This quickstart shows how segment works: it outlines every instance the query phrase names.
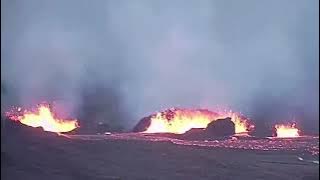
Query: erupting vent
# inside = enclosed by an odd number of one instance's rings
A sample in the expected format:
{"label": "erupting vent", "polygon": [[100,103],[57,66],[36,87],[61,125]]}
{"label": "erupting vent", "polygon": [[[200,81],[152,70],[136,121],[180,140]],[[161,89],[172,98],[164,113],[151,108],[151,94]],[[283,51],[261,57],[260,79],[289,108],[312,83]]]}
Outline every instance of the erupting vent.
{"label": "erupting vent", "polygon": [[[230,117],[232,121],[235,125],[235,133],[245,133],[250,131],[255,127],[251,124],[250,124],[248,119],[244,117],[237,113],[229,111],[219,112],[213,112],[208,110],[198,109],[199,110],[179,109],[173,108],[150,116],[146,119],[145,117],[136,127],[136,131],[147,133],[169,133],[182,134],[189,130],[193,128],[206,128],[209,123],[214,121],[218,119],[222,119]],[[141,127],[141,124],[145,124],[143,128],[137,129],[137,127]],[[149,122],[142,122],[147,121]]]}
{"label": "erupting vent", "polygon": [[69,120],[59,119],[55,117],[53,113],[50,109],[48,105],[42,104],[38,106],[36,111],[30,112],[32,111],[22,111],[21,108],[18,108],[6,113],[7,117],[11,120],[16,121],[28,126],[35,127],[41,127],[46,131],[55,132],[59,133],[72,131],[78,127],[79,127],[78,122],[77,120]]}
{"label": "erupting vent", "polygon": [[300,136],[299,132],[300,133],[299,129],[296,126],[296,124],[287,125],[281,124],[277,124],[276,126],[275,124],[276,133],[276,137],[285,138],[289,138],[298,137]]}

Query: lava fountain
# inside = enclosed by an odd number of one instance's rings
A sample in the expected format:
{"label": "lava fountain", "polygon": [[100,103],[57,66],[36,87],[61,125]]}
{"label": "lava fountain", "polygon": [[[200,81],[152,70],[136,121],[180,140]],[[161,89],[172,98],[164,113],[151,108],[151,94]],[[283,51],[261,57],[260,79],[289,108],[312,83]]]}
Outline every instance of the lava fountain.
{"label": "lava fountain", "polygon": [[39,105],[35,112],[27,111],[22,112],[20,107],[16,110],[18,111],[13,111],[5,113],[10,120],[17,121],[25,125],[32,127],[42,127],[44,131],[57,132],[57,133],[68,132],[73,130],[79,127],[78,121],[76,120],[71,120],[59,119],[55,117],[53,113],[50,109],[48,105],[43,104]]}
{"label": "lava fountain", "polygon": [[298,137],[300,136],[300,132],[298,128],[297,129],[296,124],[291,124],[287,125],[283,124],[277,124],[276,126],[275,124],[276,136],[276,137],[283,138],[289,138]]}
{"label": "lava fountain", "polygon": [[239,114],[234,112],[228,111],[214,112],[206,110],[200,110],[178,109],[173,108],[168,110],[158,113],[152,116],[150,120],[150,125],[144,133],[165,133],[170,132],[168,133],[182,134],[189,130],[193,128],[206,128],[209,123],[218,119],[222,119],[230,117],[235,125],[235,133],[244,133],[248,132],[255,127],[249,123],[248,119],[247,119]]}

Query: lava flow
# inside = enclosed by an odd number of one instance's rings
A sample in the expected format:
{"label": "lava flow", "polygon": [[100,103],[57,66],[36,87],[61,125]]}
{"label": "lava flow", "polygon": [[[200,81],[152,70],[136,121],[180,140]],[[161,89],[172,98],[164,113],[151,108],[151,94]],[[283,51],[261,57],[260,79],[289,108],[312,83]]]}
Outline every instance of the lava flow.
{"label": "lava flow", "polygon": [[209,123],[216,120],[225,118],[230,117],[235,125],[235,133],[242,133],[249,132],[254,126],[250,124],[248,120],[236,113],[229,111],[215,113],[207,110],[199,110],[177,109],[171,109],[166,111],[158,113],[151,117],[150,125],[144,133],[165,133],[170,132],[168,133],[182,134],[189,130],[193,128],[206,128]]}
{"label": "lava flow", "polygon": [[36,112],[28,112],[30,111],[21,112],[21,108],[18,108],[18,112],[15,111],[7,113],[8,118],[14,121],[18,121],[23,124],[28,126],[35,127],[42,127],[44,131],[57,132],[57,133],[68,132],[73,130],[79,127],[78,122],[77,120],[66,120],[55,118],[53,114],[48,106],[41,104],[43,105],[39,105]]}
{"label": "lava flow", "polygon": [[296,126],[295,124],[290,125],[278,124],[276,125],[275,126],[276,132],[276,136],[280,138],[288,138],[299,137],[299,135],[300,137],[299,130]]}

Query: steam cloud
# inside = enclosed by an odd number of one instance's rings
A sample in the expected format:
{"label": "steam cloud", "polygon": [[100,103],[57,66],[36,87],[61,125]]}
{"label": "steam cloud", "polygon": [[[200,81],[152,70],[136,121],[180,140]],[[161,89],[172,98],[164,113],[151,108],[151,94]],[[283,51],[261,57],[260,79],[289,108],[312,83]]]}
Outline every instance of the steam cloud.
{"label": "steam cloud", "polygon": [[2,0],[1,5],[1,84],[2,108],[14,104],[30,105],[42,100],[61,100],[68,103],[66,107],[72,115],[79,114],[87,121],[110,121],[119,123],[127,128],[133,127],[141,117],[161,109],[173,106],[192,107],[206,107],[227,106],[243,112],[259,122],[286,120],[294,117],[309,127],[318,127],[319,119],[319,50],[319,16],[318,1],[281,0],[261,1],[248,0],[238,1],[214,1],[210,0],[194,1],[173,0],[155,1],[125,1],[37,0]]}

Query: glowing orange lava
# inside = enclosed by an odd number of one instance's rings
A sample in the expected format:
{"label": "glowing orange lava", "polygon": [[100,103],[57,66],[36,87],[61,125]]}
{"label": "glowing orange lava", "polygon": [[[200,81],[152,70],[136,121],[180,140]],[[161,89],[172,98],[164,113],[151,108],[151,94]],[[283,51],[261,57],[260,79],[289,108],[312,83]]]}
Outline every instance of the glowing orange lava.
{"label": "glowing orange lava", "polygon": [[300,129],[296,128],[296,124],[288,125],[280,124],[276,124],[278,125],[275,125],[276,132],[276,136],[282,138],[287,138],[298,137],[300,136],[299,131],[299,130]]}
{"label": "glowing orange lava", "polygon": [[[9,118],[12,120],[18,121],[23,124],[28,126],[35,127],[41,127],[46,131],[55,132],[59,133],[60,132],[68,132],[73,130],[78,127],[79,127],[77,120],[64,120],[55,118],[50,110],[50,108],[45,105],[40,105],[37,110],[37,112],[25,112],[21,115],[15,114],[10,114]],[[17,110],[19,111],[22,109],[20,108]]]}
{"label": "glowing orange lava", "polygon": [[158,113],[151,118],[151,123],[147,130],[143,133],[164,133],[166,132],[178,134],[182,134],[189,130],[193,128],[206,128],[209,123],[218,119],[230,117],[232,121],[233,121],[235,125],[235,129],[236,133],[240,133],[249,132],[254,126],[249,124],[248,120],[241,116],[236,113],[228,111],[224,112],[214,113],[209,111],[199,110],[175,109],[172,110]]}

